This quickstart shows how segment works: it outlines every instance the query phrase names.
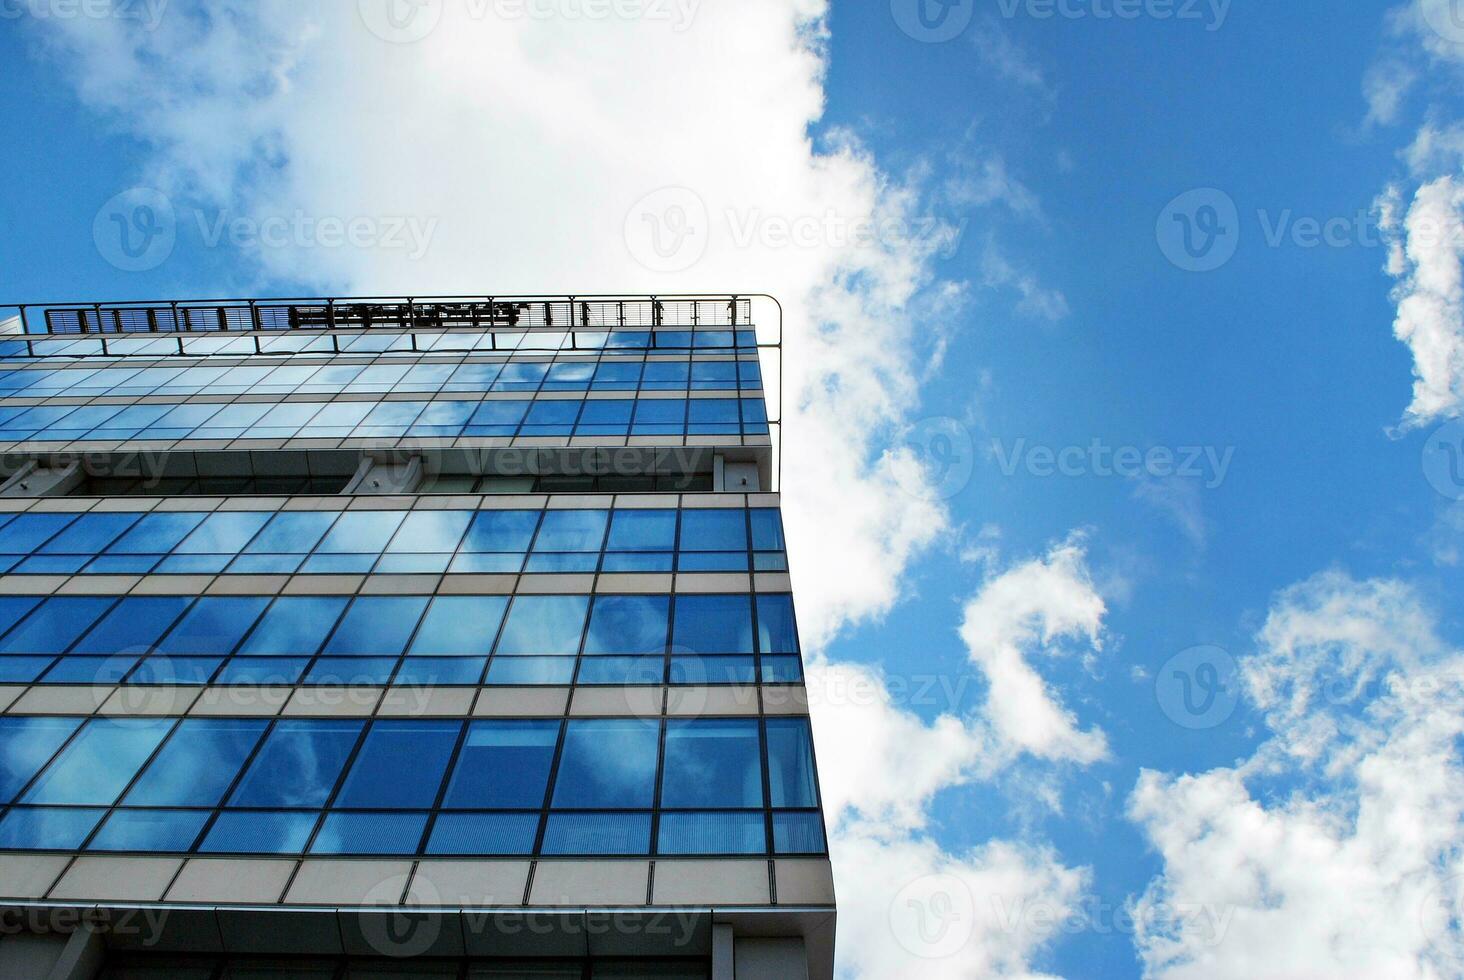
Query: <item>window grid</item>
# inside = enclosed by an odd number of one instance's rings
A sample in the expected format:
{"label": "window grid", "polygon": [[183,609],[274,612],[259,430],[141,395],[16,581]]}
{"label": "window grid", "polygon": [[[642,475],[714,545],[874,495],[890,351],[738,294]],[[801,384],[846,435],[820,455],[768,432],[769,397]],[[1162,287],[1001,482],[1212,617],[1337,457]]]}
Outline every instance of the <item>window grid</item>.
{"label": "window grid", "polygon": [[[517,574],[558,573],[787,571],[787,562],[781,539],[775,549],[751,540],[743,550],[717,551],[687,547],[679,535],[686,518],[680,516],[673,548],[640,550],[535,551],[532,541],[525,549],[469,550],[466,546],[476,521],[507,513],[536,514],[535,539],[546,514],[565,513],[557,510],[489,511],[237,511],[196,514],[200,525],[211,518],[255,514],[270,515],[252,537],[235,549],[209,552],[180,551],[188,537],[162,549],[124,553],[113,550],[127,533],[159,511],[75,514],[26,513],[0,516],[0,573],[21,574],[309,574],[347,571],[352,574],[437,574],[456,572]],[[451,551],[392,551],[390,546],[348,553],[358,557],[348,570],[339,562],[326,562],[319,547],[346,514],[400,514],[403,522],[415,514],[476,514]],[[282,516],[304,514],[329,515],[330,523],[307,551],[251,550]],[[105,545],[89,550],[55,551],[62,536],[118,518],[119,514],[135,517],[131,525],[107,539]],[[620,515],[651,514],[649,510],[573,511],[607,515],[607,527],[613,528]],[[745,508],[747,522],[773,518],[775,508]],[[705,513],[696,509],[673,511],[679,515]],[[422,556],[418,565],[399,556]],[[467,556],[500,556],[491,561]],[[175,512],[179,518],[190,512]]]}
{"label": "window grid", "polygon": [[[318,439],[602,437],[716,435],[767,435],[770,428],[762,398],[689,399],[665,398],[575,399],[538,399],[528,397],[515,399],[250,402],[180,402],[115,405],[0,406],[0,440],[11,442],[92,442],[266,439]],[[573,416],[542,423],[531,421],[570,405]],[[610,421],[580,421],[598,416],[601,412]]]}
{"label": "window grid", "polygon": [[[325,801],[317,806],[270,806],[232,805],[233,799],[262,756],[276,733],[311,723],[305,719],[269,719],[215,805],[130,805],[124,802],[175,738],[187,737],[182,730],[192,719],[151,719],[167,731],[110,802],[23,803],[68,751],[99,718],[80,725],[34,772],[0,811],[0,851],[85,851],[114,854],[205,853],[216,856],[343,854],[410,857],[543,856],[550,819],[557,814],[603,817],[649,816],[651,829],[648,847],[625,850],[586,849],[553,852],[553,856],[589,855],[619,857],[670,856],[727,857],[813,855],[826,853],[819,802],[821,798],[806,719],[790,717],[771,718],[640,719],[577,717],[572,718],[450,721],[325,721],[340,730],[356,727],[350,751],[332,780]],[[572,726],[623,720],[657,728],[653,799],[649,808],[553,805]],[[447,807],[447,788],[464,765],[463,748],[475,725],[524,726],[553,722],[558,730],[540,807]],[[673,724],[690,729],[727,722],[744,723],[756,729],[761,800],[720,807],[665,807],[662,796],[667,774],[667,736]],[[445,727],[458,724],[453,750],[440,770],[431,808],[410,809],[379,806],[337,806],[342,790],[354,771],[371,736],[380,728]],[[717,849],[713,843],[700,850],[666,849],[661,832],[661,816],[669,814],[706,815],[735,814],[759,815],[764,829],[761,850]],[[434,849],[432,844],[439,819],[443,814],[525,816],[537,819],[532,848],[489,850]],[[414,846],[378,850],[316,849],[330,814],[424,817],[423,825]],[[221,817],[229,813],[262,815],[297,814],[312,822],[304,844],[298,848],[220,850],[207,845]],[[208,814],[186,848],[108,848],[95,846],[99,836],[116,814],[204,814]],[[775,807],[772,789],[769,730],[774,727],[798,730],[808,748],[797,760],[809,773],[807,805]],[[95,821],[77,846],[38,847],[12,842],[4,825],[13,816],[51,811],[95,814]],[[816,849],[778,849],[773,824],[778,815],[800,818],[818,829]],[[203,724],[262,720],[215,718]]]}
{"label": "window grid", "polygon": [[[0,682],[67,686],[118,685],[200,687],[205,686],[308,686],[559,687],[778,685],[802,683],[802,671],[795,626],[779,641],[769,632],[766,650],[758,611],[763,604],[788,602],[791,614],[791,598],[786,593],[541,595],[522,593],[512,596],[360,596],[204,597],[186,602],[154,639],[134,651],[100,655],[71,653],[125,604],[170,597],[89,597],[83,600],[107,603],[58,653],[8,650],[0,654]],[[459,654],[412,652],[436,602],[475,599],[491,604],[506,599],[490,652]],[[630,653],[590,653],[586,649],[591,621],[599,604],[629,599],[665,601],[668,610],[662,649]],[[523,599],[584,600],[574,652],[503,652],[502,639]],[[676,610],[703,600],[747,598],[752,651],[677,649]],[[356,609],[370,610],[385,600],[420,601],[421,606],[397,652],[332,649],[347,617]],[[252,599],[266,600],[224,652],[165,652],[161,649],[195,610]],[[340,604],[327,628],[298,651],[254,653],[248,648],[276,609],[296,608],[311,601]],[[0,644],[8,644],[52,609],[39,600],[0,636]],[[585,680],[584,670],[597,662],[609,671],[595,680]],[[495,664],[503,664],[510,679],[494,679]],[[103,673],[110,663],[115,677]]]}

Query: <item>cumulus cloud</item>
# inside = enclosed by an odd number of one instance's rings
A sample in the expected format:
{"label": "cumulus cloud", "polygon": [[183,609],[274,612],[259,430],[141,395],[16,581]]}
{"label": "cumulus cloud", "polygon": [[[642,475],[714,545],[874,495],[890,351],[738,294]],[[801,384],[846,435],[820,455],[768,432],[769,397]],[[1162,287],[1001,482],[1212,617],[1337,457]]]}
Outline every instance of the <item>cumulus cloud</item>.
{"label": "cumulus cloud", "polygon": [[[882,615],[898,601],[902,569],[948,527],[945,507],[920,490],[919,466],[892,439],[918,405],[917,375],[962,301],[961,284],[934,280],[931,260],[954,241],[955,227],[929,214],[923,189],[887,174],[850,133],[810,138],[823,110],[824,0],[748,0],[734,4],[620,5],[648,12],[639,18],[511,17],[524,7],[462,0],[409,8],[439,16],[421,38],[369,30],[357,3],[227,2],[168,10],[153,32],[119,19],[59,18],[37,23],[36,33],[64,62],[84,101],[155,149],[138,182],[161,186],[181,207],[237,217],[415,217],[434,230],[421,259],[391,248],[331,248],[294,240],[248,253],[260,278],[300,280],[319,288],[366,294],[763,291],[780,296],[786,312],[784,489],[803,629],[811,643],[822,646],[847,625]],[[696,258],[671,272],[628,231],[689,216]],[[191,242],[188,222],[181,221],[180,252]],[[248,284],[197,284],[238,293]]]}
{"label": "cumulus cloud", "polygon": [[1464,176],[1443,175],[1422,184],[1405,207],[1403,188],[1394,185],[1379,202],[1380,225],[1389,245],[1388,271],[1400,281],[1393,294],[1398,309],[1393,334],[1412,350],[1415,363],[1413,398],[1406,412],[1407,425],[1423,425],[1439,418],[1457,416],[1464,407]]}
{"label": "cumulus cloud", "polygon": [[1030,803],[1059,809],[1050,778],[1056,764],[1089,764],[1106,754],[1106,739],[1097,729],[1082,731],[1037,668],[1066,653],[1094,656],[1100,643],[1105,606],[1091,585],[1081,539],[1073,538],[1034,558],[999,569],[990,555],[984,584],[967,604],[961,634],[987,695],[968,711],[968,674],[893,676],[866,666],[813,660],[807,673],[840,902],[843,959],[847,976],[1031,977],[1031,962],[1058,937],[1052,923],[1069,918],[1088,887],[1090,872],[1065,865],[1052,848],[1038,841],[997,840],[963,853],[944,853],[932,841],[933,805],[940,793],[965,786],[1015,780]]}
{"label": "cumulus cloud", "polygon": [[[1403,417],[1405,430],[1464,412],[1464,254],[1464,138],[1458,123],[1429,122],[1421,128],[1413,144],[1402,152],[1409,174],[1391,183],[1377,201],[1380,225],[1389,249],[1386,271],[1398,281],[1392,296],[1398,308],[1393,334],[1411,349],[1414,360],[1413,398]],[[1431,102],[1430,116],[1444,117],[1457,92],[1460,68],[1464,66],[1464,22],[1460,22],[1458,0],[1411,0],[1389,13],[1388,21],[1391,40],[1388,52],[1364,77],[1369,123],[1391,123],[1399,117],[1405,96],[1422,83]],[[1421,73],[1413,67],[1422,54],[1430,70]]]}
{"label": "cumulus cloud", "polygon": [[1288,978],[1297,976],[1431,978],[1457,975],[1462,959],[1458,874],[1464,870],[1464,771],[1459,766],[1458,740],[1464,730],[1459,684],[1464,677],[1464,655],[1439,639],[1434,618],[1411,587],[1393,580],[1359,581],[1331,571],[1279,593],[1258,638],[1258,652],[1241,665],[1247,690],[1266,718],[1272,737],[1251,757],[1232,767],[1181,777],[1145,771],[1130,799],[1130,811],[1163,861],[1163,870],[1137,903],[1138,947],[1149,976],[1167,978]]}
{"label": "cumulus cloud", "polygon": [[1008,757],[1025,753],[1044,760],[1089,764],[1107,757],[1107,738],[1099,728],[1081,730],[1075,717],[1037,668],[1040,663],[1080,650],[1090,656],[1101,648],[1102,621],[1107,610],[1087,571],[1085,548],[1080,536],[1056,546],[1044,557],[1023,564],[989,580],[966,607],[961,632],[973,662],[990,686],[983,714],[999,749]]}
{"label": "cumulus cloud", "polygon": [[[330,248],[295,240],[244,254],[238,282],[198,285],[235,293],[272,278],[362,294],[627,292],[760,289],[780,296],[786,313],[782,392],[787,414],[783,499],[804,641],[814,657],[809,677],[844,918],[843,972],[850,976],[1025,976],[1044,938],[1008,910],[1034,901],[1060,916],[1086,880],[1043,847],[1001,842],[947,855],[925,833],[937,794],[989,773],[1001,753],[1084,760],[1100,755],[1101,735],[1078,731],[1023,657],[1053,655],[1057,640],[1095,638],[1102,604],[1077,598],[1081,557],[1070,548],[1010,574],[1046,590],[1034,598],[995,578],[968,612],[967,633],[980,643],[978,663],[995,690],[1019,689],[1039,720],[948,713],[930,722],[905,709],[876,670],[827,662],[819,655],[842,629],[885,613],[899,598],[905,567],[948,528],[947,509],[923,489],[921,464],[896,439],[918,407],[918,386],[965,297],[962,283],[937,281],[930,268],[959,230],[927,212],[947,191],[889,175],[851,133],[810,136],[822,113],[826,0],[741,0],[734,4],[646,5],[690,12],[684,21],[499,17],[493,5],[469,0],[412,7],[441,17],[407,36],[364,26],[356,5],[224,0],[206,8],[172,9],[151,33],[122,22],[59,18],[35,28],[91,107],[153,148],[136,182],[162,188],[180,206],[216,217],[413,217],[434,223],[430,244],[419,260],[392,248]],[[966,919],[964,942],[939,963],[890,916],[902,887],[930,877],[954,876],[979,907]],[[690,235],[692,260],[653,251],[627,227]],[[999,165],[983,176],[1017,208],[1031,204]],[[873,700],[839,699],[840,685],[868,685]],[[1066,303],[1042,294],[1026,297],[1040,313]]]}

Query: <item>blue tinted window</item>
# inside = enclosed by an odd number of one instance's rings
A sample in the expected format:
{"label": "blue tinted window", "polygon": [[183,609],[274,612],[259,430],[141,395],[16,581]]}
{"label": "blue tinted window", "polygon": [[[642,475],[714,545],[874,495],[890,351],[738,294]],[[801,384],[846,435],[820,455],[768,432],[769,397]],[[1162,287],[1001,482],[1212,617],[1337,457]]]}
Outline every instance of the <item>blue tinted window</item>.
{"label": "blue tinted window", "polygon": [[482,511],[477,514],[463,543],[462,550],[470,552],[526,552],[532,539],[540,517],[540,511]]}
{"label": "blue tinted window", "polygon": [[524,855],[532,853],[539,823],[539,814],[499,813],[442,813],[437,818],[426,850],[429,855]]}
{"label": "blue tinted window", "polygon": [[757,601],[759,644],[761,652],[768,654],[793,654],[798,652],[799,648],[793,612],[792,597],[788,595],[759,595]]}
{"label": "blue tinted window", "polygon": [[106,811],[98,809],[66,808],[31,808],[10,811],[0,823],[0,849],[66,850],[79,848]]}
{"label": "blue tinted window", "polygon": [[174,725],[173,719],[92,719],[22,797],[22,803],[111,805]]}
{"label": "blue tinted window", "polygon": [[404,514],[400,512],[382,511],[354,511],[343,514],[323,540],[317,550],[322,553],[364,553],[381,552],[404,519]]}
{"label": "blue tinted window", "polygon": [[767,508],[756,508],[749,511],[754,549],[765,551],[778,551],[786,549],[786,545],[779,510]]}
{"label": "blue tinted window", "polygon": [[822,816],[817,813],[774,813],[773,818],[774,844],[776,853],[782,854],[795,853],[821,853],[826,849]]}
{"label": "blue tinted window", "polygon": [[0,641],[0,653],[59,653],[65,650],[100,617],[115,600],[110,598],[59,597],[46,600]]}
{"label": "blue tinted window", "polygon": [[260,620],[258,625],[239,649],[239,654],[272,655],[306,655],[315,653],[334,624],[345,604],[346,599],[330,597],[283,597],[276,600]]}
{"label": "blue tinted window", "polygon": [[629,427],[635,402],[628,400],[590,400],[586,402],[579,420],[580,427],[595,426],[611,427],[623,431]]}
{"label": "blue tinted window", "polygon": [[0,528],[0,553],[17,554],[29,554],[76,519],[72,514],[23,514]]}
{"label": "blue tinted window", "polygon": [[451,755],[461,732],[461,725],[456,722],[422,722],[378,721],[370,729],[334,805],[343,808],[429,808],[434,804]]}
{"label": "blue tinted window", "polygon": [[814,769],[811,731],[807,719],[771,719],[767,721],[767,750],[772,806],[777,807],[816,807],[818,803]]}
{"label": "blue tinted window", "polygon": [[97,554],[135,523],[141,515],[134,513],[118,513],[114,514],[84,514],[64,531],[50,540],[39,552],[43,554]]}
{"label": "blue tinted window", "polygon": [[272,515],[266,513],[246,512],[222,512],[211,515],[178,546],[177,553],[186,554],[230,554],[239,552],[264,526]]}
{"label": "blue tinted window", "polygon": [[439,596],[434,599],[412,643],[411,654],[418,655],[469,656],[491,654],[508,600],[504,596]]}
{"label": "blue tinted window", "polygon": [[123,599],[94,626],[71,650],[78,654],[109,654],[147,652],[162,634],[187,607],[191,601],[186,598],[162,597],[129,597]]}
{"label": "blue tinted window", "polygon": [[563,753],[556,776],[553,805],[558,808],[628,808],[649,807],[653,803],[659,736],[658,725],[639,719],[618,720],[572,720],[567,724]]}
{"label": "blue tinted window", "polygon": [[475,425],[498,425],[514,427],[521,421],[530,404],[527,400],[492,400],[481,403],[469,423]]}
{"label": "blue tinted window", "polygon": [[455,551],[464,534],[472,515],[466,511],[419,511],[408,514],[387,550],[393,553],[449,553]]}
{"label": "blue tinted window", "polygon": [[582,402],[577,400],[541,400],[533,402],[524,420],[526,426],[542,425],[551,426],[573,425],[578,417]]}
{"label": "blue tinted window", "polygon": [[427,813],[328,813],[310,847],[311,854],[365,854],[406,855],[415,854],[428,819]]}
{"label": "blue tinted window", "polygon": [[42,600],[36,597],[8,596],[0,596],[0,634],[9,629],[38,605]]}
{"label": "blue tinted window", "polygon": [[64,741],[72,735],[80,724],[79,719],[11,717],[0,717],[0,804],[9,802],[51,758]]}
{"label": "blue tinted window", "polygon": [[116,810],[106,821],[88,846],[89,851],[133,851],[186,852],[190,850],[210,815],[208,811],[144,810]]}
{"label": "blue tinted window", "polygon": [[573,656],[549,657],[515,656],[494,657],[484,682],[490,686],[568,685],[573,679],[576,661]]}
{"label": "blue tinted window", "polygon": [[319,807],[326,802],[360,732],[360,723],[343,721],[302,721],[288,720],[279,722],[271,733],[229,801],[231,806],[248,807]]}
{"label": "blue tinted window", "polygon": [[302,852],[318,819],[317,813],[282,812],[248,813],[226,812],[221,814],[199,848],[201,852],[221,853],[297,853]]}
{"label": "blue tinted window", "polygon": [[735,813],[720,812],[716,813],[665,813],[660,818],[658,836],[658,853],[669,855],[727,854],[766,854],[766,832],[763,814],[759,812]]}
{"label": "blue tinted window", "polygon": [[608,512],[595,510],[562,510],[546,512],[534,545],[534,552],[591,552],[600,550],[604,538]]}
{"label": "blue tinted window", "polygon": [[578,654],[588,603],[588,596],[520,596],[514,598],[497,650],[499,654],[520,655],[543,654]]}
{"label": "blue tinted window", "polygon": [[205,597],[198,600],[158,645],[159,652],[175,654],[225,654],[231,652],[270,601],[263,597]]}
{"label": "blue tinted window", "polygon": [[606,549],[612,551],[642,551],[657,552],[670,551],[675,548],[677,524],[677,510],[619,510],[614,513]]}
{"label": "blue tinted window", "polygon": [[748,544],[744,510],[712,510],[690,509],[682,512],[682,526],[680,547],[681,551],[746,551]]}
{"label": "blue tinted window", "polygon": [[130,806],[188,806],[213,807],[219,803],[266,728],[267,721],[258,720],[185,719],[126,796],[125,803]]}
{"label": "blue tinted window", "polygon": [[376,655],[399,654],[404,650],[428,601],[426,597],[373,597],[357,598],[347,611],[323,652],[329,654],[356,655]]}
{"label": "blue tinted window", "polygon": [[303,554],[311,551],[340,514],[329,512],[282,512],[275,515],[246,549],[246,553],[257,554],[267,553],[290,554]]}
{"label": "blue tinted window", "polygon": [[585,640],[584,652],[588,654],[619,654],[664,653],[668,630],[669,596],[598,596],[595,600]]}
{"label": "blue tinted window", "polygon": [[745,595],[683,595],[676,598],[673,649],[677,652],[706,653],[754,653],[750,598]]}
{"label": "blue tinted window", "polygon": [[529,720],[525,721],[484,721],[471,723],[453,773],[443,805],[450,808],[473,809],[499,809],[540,808],[543,804],[560,726],[558,721]]}
{"label": "blue tinted window", "polygon": [[557,813],[549,815],[542,850],[545,855],[644,854],[649,853],[651,815],[647,813]]}
{"label": "blue tinted window", "polygon": [[159,554],[169,552],[194,530],[203,520],[205,515],[193,513],[150,513],[137,522],[130,530],[110,546],[107,551],[112,554]]}
{"label": "blue tinted window", "polygon": [[663,806],[674,808],[713,807],[761,807],[763,802],[761,758],[757,720],[748,719],[732,720],[670,720],[667,727],[661,801]]}

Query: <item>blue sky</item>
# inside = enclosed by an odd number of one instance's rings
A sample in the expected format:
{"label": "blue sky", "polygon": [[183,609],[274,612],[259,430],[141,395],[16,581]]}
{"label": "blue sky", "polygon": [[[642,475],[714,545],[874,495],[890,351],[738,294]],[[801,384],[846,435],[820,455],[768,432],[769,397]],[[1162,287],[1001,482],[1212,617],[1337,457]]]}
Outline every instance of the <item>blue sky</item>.
{"label": "blue sky", "polygon": [[[820,724],[826,775],[864,768],[889,789],[841,788],[835,838],[845,922],[844,975],[1285,976],[1302,964],[1322,975],[1451,976],[1458,935],[1416,911],[1462,865],[1456,741],[1424,725],[1440,707],[1378,693],[1456,664],[1464,519],[1424,470],[1428,439],[1464,408],[1457,239],[1394,256],[1375,204],[1392,187],[1403,213],[1463,207],[1458,87],[1464,37],[1433,29],[1447,4],[1182,3],[1186,16],[1109,18],[1112,0],[1071,0],[1050,18],[1041,0],[983,2],[955,36],[938,42],[900,27],[912,4],[705,0],[683,24],[669,5],[638,5],[641,16],[590,22],[557,0],[542,18],[470,17],[464,30],[390,39],[308,7],[227,5],[211,18],[175,1],[152,31],[120,19],[19,15],[0,24],[9,179],[0,193],[5,300],[116,299],[251,293],[717,288],[765,284],[790,306],[790,448],[797,459],[785,481],[806,644],[832,676],[880,677],[892,693],[932,681],[947,694],[895,697],[888,711],[829,710]],[[434,233],[425,256],[407,258],[380,241],[360,249],[206,240],[213,219],[286,217],[302,209],[314,217],[420,218]],[[892,217],[946,237],[851,251],[827,240],[791,252],[763,239],[728,244],[726,215]],[[117,268],[92,232],[109,199],[136,186],[160,189],[177,213],[177,245],[165,261],[138,273]],[[1389,819],[1446,825],[1402,858],[1381,856],[1372,817],[1390,801],[1366,764],[1410,757],[1395,736],[1429,730],[1438,765],[1412,779],[1438,791]],[[705,255],[659,268],[623,229],[667,188],[711,244]],[[1111,909],[1198,905],[1224,912],[1230,931],[1215,945],[1184,928],[1139,936],[1112,926]],[[1414,399],[1415,345],[1394,338],[1400,295],[1433,296],[1416,322],[1443,356],[1428,399]],[[961,946],[926,945],[899,908],[911,886],[919,916],[954,896]],[[1226,677],[1224,717],[1187,718],[1174,684],[1206,684],[1208,665]],[[1160,454],[1198,469],[1102,476],[1087,452]],[[1072,931],[992,924],[993,899],[1058,911]],[[1211,272],[1183,269],[1183,221],[1212,230],[1210,206],[1222,227],[1200,262],[1235,252]],[[1325,909],[1334,882],[1291,864],[1307,840],[1316,865],[1346,867],[1350,900]],[[1014,721],[999,709],[1028,670],[1041,684]],[[872,733],[867,756],[829,761],[850,730]],[[904,780],[896,741],[939,773]],[[911,467],[955,453],[969,480]],[[958,631],[973,604],[994,626],[975,639]],[[1045,475],[1044,450],[1067,454],[1069,472]],[[920,812],[897,815],[886,798],[905,791]],[[1254,869],[1230,870],[1252,839]],[[1389,924],[1360,937],[1357,918]],[[850,354],[861,336],[881,353]]]}

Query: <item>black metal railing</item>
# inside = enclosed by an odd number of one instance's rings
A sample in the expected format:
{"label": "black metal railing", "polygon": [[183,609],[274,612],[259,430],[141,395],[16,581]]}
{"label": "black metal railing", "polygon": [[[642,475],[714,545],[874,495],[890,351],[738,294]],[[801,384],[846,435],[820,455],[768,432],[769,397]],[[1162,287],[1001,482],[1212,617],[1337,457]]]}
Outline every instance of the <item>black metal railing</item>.
{"label": "black metal railing", "polygon": [[753,326],[752,295],[607,296],[519,297],[471,296],[413,298],[389,297],[230,299],[0,305],[20,311],[20,332],[31,335],[120,334],[171,332],[197,333],[300,330],[305,329],[507,329],[612,330],[619,328],[705,328]]}

